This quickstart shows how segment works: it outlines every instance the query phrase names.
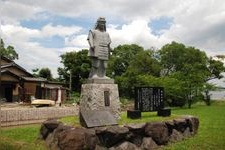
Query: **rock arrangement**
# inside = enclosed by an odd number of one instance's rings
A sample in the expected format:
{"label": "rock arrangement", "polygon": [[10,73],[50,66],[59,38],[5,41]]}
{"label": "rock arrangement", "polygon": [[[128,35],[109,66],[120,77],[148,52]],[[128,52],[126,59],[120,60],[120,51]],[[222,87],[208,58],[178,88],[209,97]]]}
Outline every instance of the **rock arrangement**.
{"label": "rock arrangement", "polygon": [[171,142],[174,142],[182,140],[185,138],[190,137],[196,134],[198,130],[199,124],[199,119],[193,116],[185,116],[178,119],[171,120],[162,122],[152,122],[136,124],[132,124],[121,126],[108,126],[104,127],[88,128],[67,126],[60,122],[56,120],[48,120],[43,123],[40,130],[40,138],[45,140],[48,147],[52,150],[81,150],[85,149],[94,150],[103,150],[107,149],[112,150],[145,150],[156,149]]}

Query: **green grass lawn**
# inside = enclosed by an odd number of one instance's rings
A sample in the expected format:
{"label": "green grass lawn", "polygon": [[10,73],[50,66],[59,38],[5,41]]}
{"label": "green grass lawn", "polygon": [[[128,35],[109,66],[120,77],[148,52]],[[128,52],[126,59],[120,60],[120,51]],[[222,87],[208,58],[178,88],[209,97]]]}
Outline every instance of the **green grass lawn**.
{"label": "green grass lawn", "polygon": [[[162,149],[167,150],[221,150],[225,149],[225,102],[214,102],[211,106],[207,106],[203,104],[199,104],[193,105],[192,109],[180,108],[173,108],[171,117],[158,117],[155,112],[148,112],[142,113],[142,119],[131,120],[126,118],[126,114],[124,111],[121,115],[122,119],[118,122],[121,124],[146,122],[166,120],[175,118],[181,115],[192,115],[196,116],[200,119],[200,123],[199,130],[197,135],[193,137],[180,142],[174,143],[162,148]],[[24,126],[6,128],[2,128],[0,132],[0,150],[45,150],[47,149],[43,141],[37,140],[39,133],[40,125],[28,125]],[[66,124],[71,125],[78,126],[79,124],[78,117],[66,117],[60,120]]]}
{"label": "green grass lawn", "polygon": [[0,150],[47,150],[47,148],[43,140],[38,140],[39,131],[40,129],[40,125],[24,125],[26,126],[12,127],[2,128],[0,132]]}
{"label": "green grass lawn", "polygon": [[218,150],[225,150],[225,102],[215,102],[210,106],[200,105],[196,105],[191,109],[175,109],[173,110],[173,114],[179,115],[188,114],[196,116],[200,119],[200,124],[199,128],[198,133],[197,135],[191,138],[185,140],[178,143],[172,144],[164,148],[166,150]]}

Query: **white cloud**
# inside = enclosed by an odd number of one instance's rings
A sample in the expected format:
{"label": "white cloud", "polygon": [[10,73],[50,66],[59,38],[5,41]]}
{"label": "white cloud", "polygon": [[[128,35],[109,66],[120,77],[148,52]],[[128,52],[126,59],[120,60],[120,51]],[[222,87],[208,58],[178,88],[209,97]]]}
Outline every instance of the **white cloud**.
{"label": "white cloud", "polygon": [[51,49],[42,47],[39,43],[35,42],[30,42],[30,39],[36,37],[40,37],[41,33],[39,30],[34,29],[30,29],[14,25],[4,25],[3,27],[2,25],[3,34],[3,38],[7,46],[8,45],[13,45],[15,49],[19,55],[19,59],[17,62],[22,66],[29,71],[36,68],[48,67],[51,68],[55,76],[57,74],[56,69],[56,67],[60,65],[59,62],[57,51],[56,49]]}
{"label": "white cloud", "polygon": [[83,48],[87,49],[89,47],[88,44],[87,39],[87,35],[85,34],[80,34],[82,35],[77,35],[65,38],[65,45],[67,46],[71,46],[76,47],[80,49],[84,49]]}
{"label": "white cloud", "polygon": [[126,44],[124,43],[133,44],[138,44],[146,48],[155,47],[159,48],[168,41],[168,40],[163,37],[159,37],[152,34],[151,28],[148,26],[149,22],[145,20],[137,20],[133,21],[128,24],[122,26],[121,29],[116,28],[119,26],[115,25],[110,25],[108,31],[109,32],[113,43],[112,44],[113,48],[114,47],[120,44]]}
{"label": "white cloud", "polygon": [[[107,0],[109,1],[97,0],[94,1],[90,0],[85,1],[75,0],[66,0],[62,1],[58,0],[33,1],[27,0],[6,0],[0,2],[0,8],[3,25],[2,27],[4,40],[9,44],[14,45],[20,56],[20,63],[31,68],[36,68],[36,66],[51,66],[55,71],[60,62],[59,55],[64,52],[88,47],[87,39],[87,33],[84,32],[84,28],[76,25],[70,26],[64,26],[59,24],[53,25],[50,20],[40,30],[25,28],[20,25],[20,21],[32,19],[37,20],[48,17],[48,13],[54,16],[81,18],[94,20],[99,16],[105,16],[108,24],[107,30],[110,34],[112,41],[112,46],[114,47],[120,44],[135,43],[147,48],[154,47],[160,48],[161,46],[174,40],[190,46],[194,46],[206,51],[209,55],[223,54],[225,49],[225,30],[224,26],[225,22],[225,3],[221,0],[190,0],[186,1],[180,0],[139,0]],[[162,35],[158,36],[153,35],[149,23],[155,19],[163,16],[173,18],[173,23],[169,29],[161,31]],[[46,48],[31,39],[36,38],[42,38],[55,36],[56,35],[65,39],[65,47],[60,49]]]}
{"label": "white cloud", "polygon": [[224,14],[225,6],[223,2],[211,0],[207,0],[208,3],[201,1],[189,1],[190,6],[188,8],[187,6],[180,10],[178,14],[174,17],[174,22],[173,26],[163,35],[169,39],[174,39],[189,45],[196,46],[197,48],[201,48],[202,50],[206,50],[209,54],[213,54],[214,52],[212,51],[217,51],[217,53],[223,53],[225,45],[225,41],[223,40],[225,36],[224,26],[225,22],[225,18]]}
{"label": "white cloud", "polygon": [[9,42],[16,42],[21,40],[26,41],[27,41],[31,38],[29,37],[40,37],[41,34],[39,30],[35,29],[31,29],[27,28],[17,25],[12,25],[6,24],[8,25],[2,25],[3,35],[3,37],[4,35],[6,39]]}
{"label": "white cloud", "polygon": [[54,26],[51,24],[49,24],[45,26],[41,29],[43,30],[41,31],[43,36],[45,36],[50,37],[55,35],[62,36],[62,37],[71,35],[79,33],[82,29],[81,27],[76,26],[72,26],[68,27],[60,25]]}
{"label": "white cloud", "polygon": [[[43,38],[46,36],[50,37],[56,35],[63,37],[71,36],[77,33],[81,30],[81,28],[76,26],[67,27],[63,26],[54,26],[48,25],[44,26],[41,30],[35,29],[31,29],[19,26],[20,25],[4,25],[2,26],[3,34],[3,38],[7,46],[8,45],[12,45],[16,48],[15,49],[19,55],[19,59],[17,62],[26,69],[31,72],[33,70],[31,69],[47,67],[51,69],[54,76],[56,77],[57,75],[57,68],[61,65],[59,55],[66,51],[56,48],[46,48],[40,45],[40,43],[33,41],[31,41],[31,39],[36,38]],[[74,51],[74,47],[66,47],[62,49],[69,51],[69,49]]]}
{"label": "white cloud", "polygon": [[3,20],[3,23],[6,24],[10,23],[11,24],[19,24],[19,20],[28,19],[32,17],[35,13],[42,11],[43,10],[39,7],[35,7],[31,5],[28,5],[30,6],[24,4],[19,1],[1,0],[0,3],[0,14]]}

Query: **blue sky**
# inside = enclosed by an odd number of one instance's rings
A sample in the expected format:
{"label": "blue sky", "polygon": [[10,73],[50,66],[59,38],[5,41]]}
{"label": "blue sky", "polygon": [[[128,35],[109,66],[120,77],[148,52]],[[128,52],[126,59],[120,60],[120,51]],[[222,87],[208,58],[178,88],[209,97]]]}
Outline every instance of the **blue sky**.
{"label": "blue sky", "polygon": [[[83,34],[87,34],[90,29],[94,27],[95,22],[97,21],[89,18],[75,18],[59,16],[51,16],[51,15],[47,13],[44,15],[49,17],[37,20],[32,19],[30,20],[22,20],[20,23],[21,26],[32,29],[41,29],[45,26],[51,23],[52,26],[62,25],[63,26],[71,26],[73,25],[80,26],[83,28],[82,32]],[[165,16],[162,16],[162,17],[154,19],[148,24],[149,28],[153,29],[152,30],[151,33],[156,36],[159,36],[164,34],[160,31],[169,29],[172,24],[173,19]],[[55,36],[47,37],[31,38],[30,41],[32,42],[36,42],[40,43],[43,47],[52,48],[61,48],[65,47],[65,43],[64,38],[56,35]],[[122,25],[123,24],[117,24],[117,29],[121,29]]]}
{"label": "blue sky", "polygon": [[[47,13],[43,13],[39,15],[44,15],[43,19],[40,18],[39,20],[34,19],[28,20],[22,20],[20,23],[21,26],[32,29],[37,29],[39,30],[50,23],[53,26],[61,25],[62,26],[72,26],[74,25],[79,26],[83,28],[82,32],[80,32],[81,35],[81,33],[85,34],[91,29],[95,20],[86,18],[76,18],[60,16],[54,15],[56,16],[51,15]],[[52,48],[61,48],[65,47],[65,44],[64,37],[56,35],[49,37],[44,37],[32,38],[31,41],[32,43],[32,41],[40,43],[43,47]]]}
{"label": "blue sky", "polygon": [[18,1],[14,0],[0,0],[1,36],[7,45],[13,45],[19,54],[19,58],[16,62],[27,70],[31,72],[31,69],[47,67],[51,69],[54,77],[57,77],[57,68],[61,66],[60,61],[60,55],[66,52],[73,51],[77,51],[89,47],[86,39],[89,30],[93,28],[98,17],[101,16],[105,17],[107,22],[107,30],[112,40],[112,47],[116,47],[120,44],[137,44],[147,49],[151,47],[160,48],[164,45],[173,41],[180,42],[188,46],[193,46],[205,51],[210,56],[214,56],[218,54],[224,54],[225,48],[225,32],[224,28],[225,20],[225,3],[221,0],[190,0],[186,1],[180,0],[160,0],[156,1],[152,0],[125,0],[121,1],[117,0],[107,0],[109,1],[97,0],[93,1],[89,0],[80,1],[76,0],[52,0],[38,1],[22,0]]}
{"label": "blue sky", "polygon": [[159,36],[163,34],[161,31],[164,30],[168,30],[171,26],[173,22],[173,18],[168,17],[164,16],[161,17],[156,19],[153,19],[150,23],[150,27],[152,30],[152,34],[157,35],[155,36]]}

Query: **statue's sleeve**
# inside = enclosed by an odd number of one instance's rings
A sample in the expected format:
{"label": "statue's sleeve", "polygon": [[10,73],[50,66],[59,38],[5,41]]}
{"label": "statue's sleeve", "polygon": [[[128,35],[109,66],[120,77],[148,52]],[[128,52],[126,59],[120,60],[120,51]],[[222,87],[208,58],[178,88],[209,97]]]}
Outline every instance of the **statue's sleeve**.
{"label": "statue's sleeve", "polygon": [[109,47],[111,43],[111,39],[108,33],[108,45]]}
{"label": "statue's sleeve", "polygon": [[94,47],[94,38],[93,40],[94,36],[93,38],[93,33],[90,29],[88,36],[88,38],[87,39],[90,47]]}
{"label": "statue's sleeve", "polygon": [[109,55],[111,51],[112,53],[113,49],[110,47],[111,41],[111,39],[108,33],[107,37],[108,35],[108,43]]}

